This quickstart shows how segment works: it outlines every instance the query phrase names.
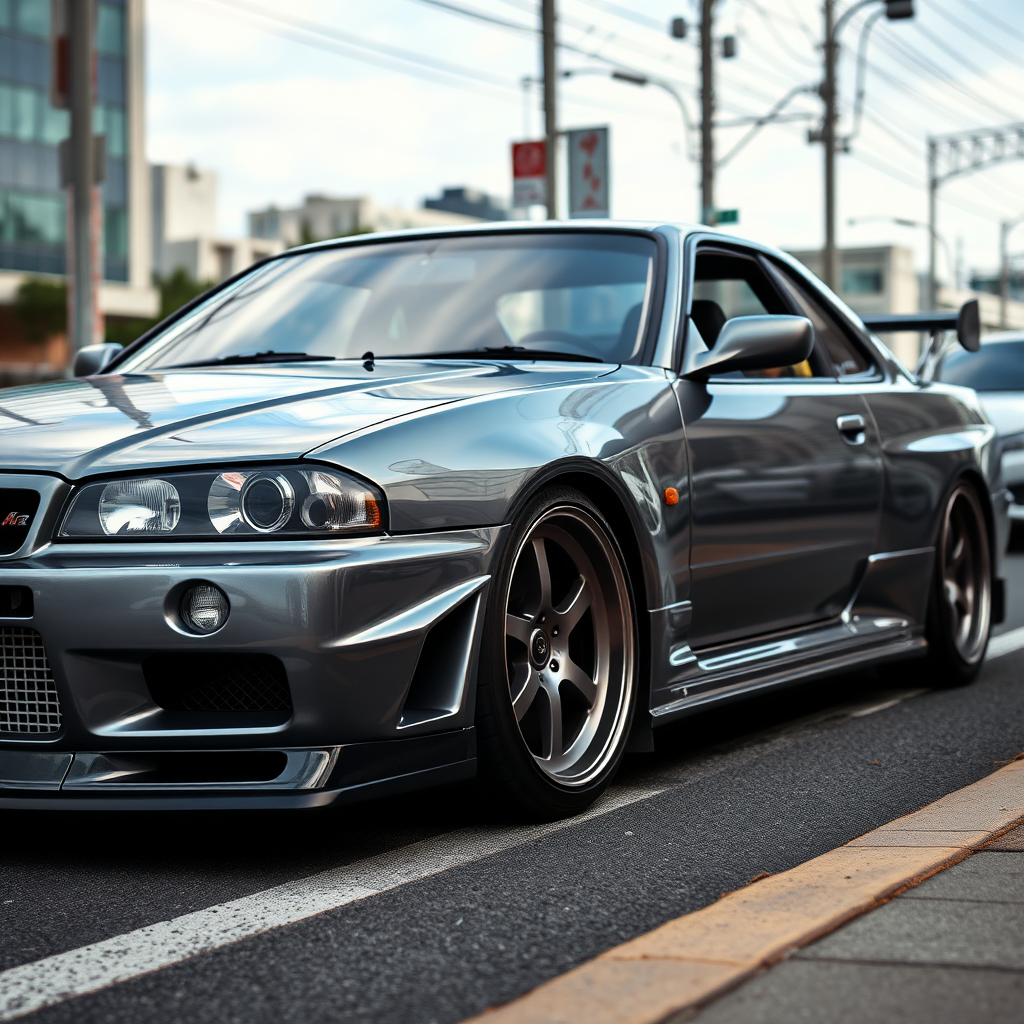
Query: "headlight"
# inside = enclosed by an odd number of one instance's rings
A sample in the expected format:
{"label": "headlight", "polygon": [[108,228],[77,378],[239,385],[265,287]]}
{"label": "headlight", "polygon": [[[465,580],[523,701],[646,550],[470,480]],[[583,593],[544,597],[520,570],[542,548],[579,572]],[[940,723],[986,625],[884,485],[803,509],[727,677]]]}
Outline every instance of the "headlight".
{"label": "headlight", "polygon": [[166,474],[159,477],[138,477],[87,484],[75,493],[58,529],[58,539],[115,538],[215,539],[221,537],[309,537],[382,531],[384,498],[375,487],[342,472],[325,468],[305,469],[278,467]]}

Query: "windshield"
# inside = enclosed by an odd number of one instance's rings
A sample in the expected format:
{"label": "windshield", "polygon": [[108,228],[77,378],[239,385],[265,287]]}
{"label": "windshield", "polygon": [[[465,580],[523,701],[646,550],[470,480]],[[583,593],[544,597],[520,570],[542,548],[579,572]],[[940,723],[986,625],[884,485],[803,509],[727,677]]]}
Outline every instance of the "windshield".
{"label": "windshield", "polygon": [[935,376],[937,380],[970,387],[978,391],[1024,391],[1024,340],[1011,342],[986,343],[976,354],[959,348],[954,350],[944,357]]}
{"label": "windshield", "polygon": [[503,358],[530,358],[530,352],[617,363],[627,361],[637,353],[653,274],[655,243],[647,237],[608,233],[535,233],[377,243],[311,252],[271,261],[194,309],[156,337],[117,369],[127,372],[230,360],[318,357],[340,359],[448,356],[465,353]]}

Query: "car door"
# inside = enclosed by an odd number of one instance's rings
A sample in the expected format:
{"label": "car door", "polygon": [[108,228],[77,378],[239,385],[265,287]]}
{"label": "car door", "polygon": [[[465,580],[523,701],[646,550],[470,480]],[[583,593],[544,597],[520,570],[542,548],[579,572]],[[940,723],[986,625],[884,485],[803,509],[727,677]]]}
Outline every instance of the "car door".
{"label": "car door", "polygon": [[[838,616],[852,595],[876,536],[882,489],[882,464],[877,436],[867,405],[852,380],[840,380],[827,336],[837,326],[783,267],[754,252],[715,244],[695,251],[688,334],[695,328],[711,348],[724,322],[734,316],[797,313],[811,317],[817,336],[811,359],[799,366],[677,382],[691,465],[691,647],[698,649],[798,627]],[[865,371],[849,360],[840,369],[847,379]]]}

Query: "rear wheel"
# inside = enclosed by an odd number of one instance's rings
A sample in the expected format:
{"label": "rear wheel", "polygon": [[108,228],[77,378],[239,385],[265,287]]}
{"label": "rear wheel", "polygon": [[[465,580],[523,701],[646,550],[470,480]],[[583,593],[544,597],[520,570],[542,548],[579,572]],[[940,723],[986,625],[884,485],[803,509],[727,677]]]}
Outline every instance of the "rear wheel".
{"label": "rear wheel", "polygon": [[940,528],[934,576],[926,632],[929,645],[929,654],[923,666],[926,685],[946,687],[965,685],[973,680],[980,670],[988,644],[992,614],[992,557],[987,524],[980,501],[973,487],[963,482],[957,486],[947,500]]}
{"label": "rear wheel", "polygon": [[622,555],[612,532],[599,510],[579,491],[555,487],[539,495],[517,520],[490,593],[480,674],[478,726],[481,775],[491,788],[536,817],[555,818],[581,812],[607,788],[622,758],[632,714],[636,687],[637,655],[634,605]]}

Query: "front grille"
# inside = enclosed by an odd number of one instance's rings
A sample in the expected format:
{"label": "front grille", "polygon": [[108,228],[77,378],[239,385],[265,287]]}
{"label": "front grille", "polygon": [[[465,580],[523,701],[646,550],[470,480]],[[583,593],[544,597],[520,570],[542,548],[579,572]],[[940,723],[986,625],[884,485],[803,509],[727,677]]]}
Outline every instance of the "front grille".
{"label": "front grille", "polygon": [[27,734],[42,734],[58,732],[62,723],[58,696],[41,637],[35,630],[18,627],[0,627],[0,733]]}
{"label": "front grille", "polygon": [[143,671],[154,702],[165,710],[209,712],[290,712],[292,705],[286,672],[280,659],[263,654],[167,654],[148,657],[143,663]]}

